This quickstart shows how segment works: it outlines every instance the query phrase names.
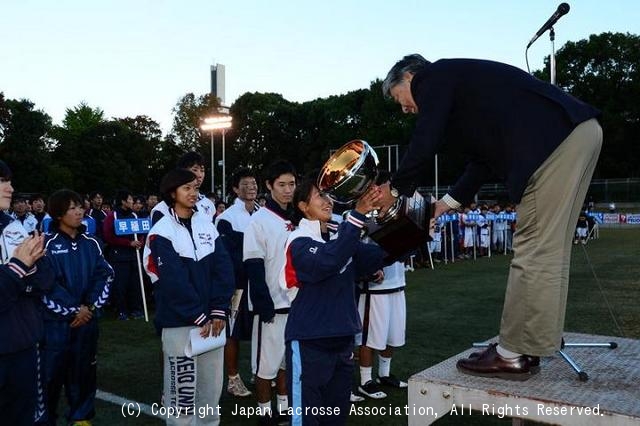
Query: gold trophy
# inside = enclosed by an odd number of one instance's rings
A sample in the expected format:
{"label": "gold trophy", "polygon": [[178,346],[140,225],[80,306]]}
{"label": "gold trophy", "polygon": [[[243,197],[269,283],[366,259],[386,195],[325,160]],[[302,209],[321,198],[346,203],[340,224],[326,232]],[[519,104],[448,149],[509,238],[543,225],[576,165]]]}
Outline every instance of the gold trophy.
{"label": "gold trophy", "polygon": [[[395,203],[382,218],[376,212],[370,214],[366,226],[368,236],[378,243],[388,254],[388,260],[398,259],[425,243],[431,240],[429,232],[433,209],[431,202],[427,202],[421,194],[416,191],[411,197],[400,196]],[[379,173],[377,156],[374,150],[364,140],[352,140],[336,151],[325,163],[320,172],[317,183],[320,190],[328,194],[336,203],[348,205],[357,200],[378,177]]]}

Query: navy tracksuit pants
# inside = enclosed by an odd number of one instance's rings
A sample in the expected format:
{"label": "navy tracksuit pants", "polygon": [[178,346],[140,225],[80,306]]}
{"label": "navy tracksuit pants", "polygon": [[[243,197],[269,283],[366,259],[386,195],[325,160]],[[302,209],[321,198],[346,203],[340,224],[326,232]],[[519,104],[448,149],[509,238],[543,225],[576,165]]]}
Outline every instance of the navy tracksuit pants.
{"label": "navy tracksuit pants", "polygon": [[90,322],[85,325],[72,329],[67,321],[45,321],[45,335],[41,348],[41,355],[44,372],[42,376],[44,392],[45,413],[38,419],[37,424],[50,425],[56,424],[58,402],[63,384],[69,409],[66,416],[68,421],[89,420],[95,416],[96,372],[96,357],[98,337],[98,321],[95,316]]}
{"label": "navy tracksuit pants", "polygon": [[[318,341],[312,340],[294,340],[286,343],[287,383],[291,409],[293,413],[291,420],[291,426],[312,426],[324,424],[333,426],[345,424],[349,413],[352,379],[354,367],[353,352],[353,343],[329,349],[325,344],[317,345]],[[338,409],[340,414],[335,414]]]}
{"label": "navy tracksuit pants", "polygon": [[36,410],[37,390],[37,350],[34,346],[24,350],[8,354],[0,354],[0,424],[13,425],[29,426],[33,424]]}

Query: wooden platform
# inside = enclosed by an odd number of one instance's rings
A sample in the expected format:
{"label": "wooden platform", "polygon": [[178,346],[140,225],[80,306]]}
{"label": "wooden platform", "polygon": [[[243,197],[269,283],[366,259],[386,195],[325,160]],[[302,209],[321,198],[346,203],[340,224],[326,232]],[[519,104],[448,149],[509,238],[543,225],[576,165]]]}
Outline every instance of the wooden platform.
{"label": "wooden platform", "polygon": [[455,365],[457,360],[467,356],[476,349],[472,348],[414,375],[409,379],[408,400],[409,425],[413,426],[430,424],[449,413],[460,416],[460,424],[465,424],[464,416],[468,416],[472,410],[480,414],[534,420],[539,422],[566,425],[640,425],[640,340],[572,333],[566,333],[565,337],[566,343],[588,342],[617,342],[618,348],[566,348],[565,352],[589,375],[589,381],[580,381],[577,374],[559,354],[541,359],[541,372],[525,382],[516,382],[470,376],[458,372]]}

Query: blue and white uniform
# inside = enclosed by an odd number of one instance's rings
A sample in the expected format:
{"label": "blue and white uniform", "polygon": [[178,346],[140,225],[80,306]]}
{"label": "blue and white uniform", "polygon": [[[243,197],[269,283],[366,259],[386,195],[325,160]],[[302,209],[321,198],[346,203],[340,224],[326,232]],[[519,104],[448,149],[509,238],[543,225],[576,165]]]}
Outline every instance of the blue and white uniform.
{"label": "blue and white uniform", "polygon": [[205,325],[209,320],[226,318],[234,286],[231,260],[209,216],[196,211],[190,219],[180,219],[172,208],[169,215],[163,216],[150,230],[144,252],[144,267],[153,284],[156,304],[155,324],[162,332],[162,343],[164,359],[164,406],[181,410],[178,418],[174,417],[167,419],[168,424],[191,424],[197,416],[200,424],[215,425],[220,422],[216,410],[206,409],[206,416],[198,416],[200,408],[217,407],[221,393],[223,378],[223,347],[190,358],[184,354],[191,329]]}
{"label": "blue and white uniform", "polygon": [[5,213],[0,212],[0,395],[0,410],[3,424],[20,425],[33,425],[36,410],[38,374],[37,345],[43,334],[43,323],[39,308],[41,295],[49,292],[53,283],[53,277],[48,259],[40,259],[33,267],[29,268],[17,259],[12,257],[14,250],[28,235],[23,226]]}
{"label": "blue and white uniform", "polygon": [[27,233],[31,234],[38,229],[38,220],[32,213],[26,212],[23,216],[19,217],[14,213],[11,216],[16,220],[20,222],[27,232]]}
{"label": "blue and white uniform", "polygon": [[[83,225],[75,238],[52,227],[46,239],[47,256],[53,268],[54,284],[50,294],[43,296],[45,333],[41,348],[44,366],[43,382],[44,396],[44,410],[38,410],[38,424],[55,424],[59,398],[63,385],[68,399],[69,410],[66,421],[71,422],[92,419],[95,415],[95,399],[97,366],[96,359],[98,340],[98,311],[107,301],[114,274],[113,270],[104,258],[100,244],[96,239],[85,234]],[[94,313],[92,318],[88,323],[78,327],[69,327],[82,305],[89,307]]]}
{"label": "blue and white uniform", "polygon": [[[354,362],[352,353],[355,335],[362,329],[355,301],[355,282],[358,277],[370,275],[381,269],[384,253],[379,247],[362,243],[360,239],[360,233],[366,219],[364,215],[352,211],[338,228],[338,232],[330,236],[322,233],[319,222],[302,219],[298,228],[289,236],[285,250],[286,262],[281,274],[280,284],[289,291],[291,307],[285,331],[288,386],[292,412],[292,424],[327,422],[334,424],[344,424],[348,411]],[[340,415],[329,417],[312,414],[306,407],[340,409]]]}

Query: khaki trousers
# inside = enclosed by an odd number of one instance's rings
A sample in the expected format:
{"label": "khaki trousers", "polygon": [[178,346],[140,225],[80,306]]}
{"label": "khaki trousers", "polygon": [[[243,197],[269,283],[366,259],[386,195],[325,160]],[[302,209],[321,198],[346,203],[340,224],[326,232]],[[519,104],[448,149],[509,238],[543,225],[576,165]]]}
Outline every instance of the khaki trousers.
{"label": "khaki trousers", "polygon": [[517,225],[513,243],[514,257],[511,263],[501,323],[499,341],[501,346],[515,352],[540,356],[551,355],[560,348],[564,324],[572,244],[576,223],[593,174],[602,144],[602,129],[595,118],[579,124],[536,171],[529,181],[520,204],[516,207]]}

